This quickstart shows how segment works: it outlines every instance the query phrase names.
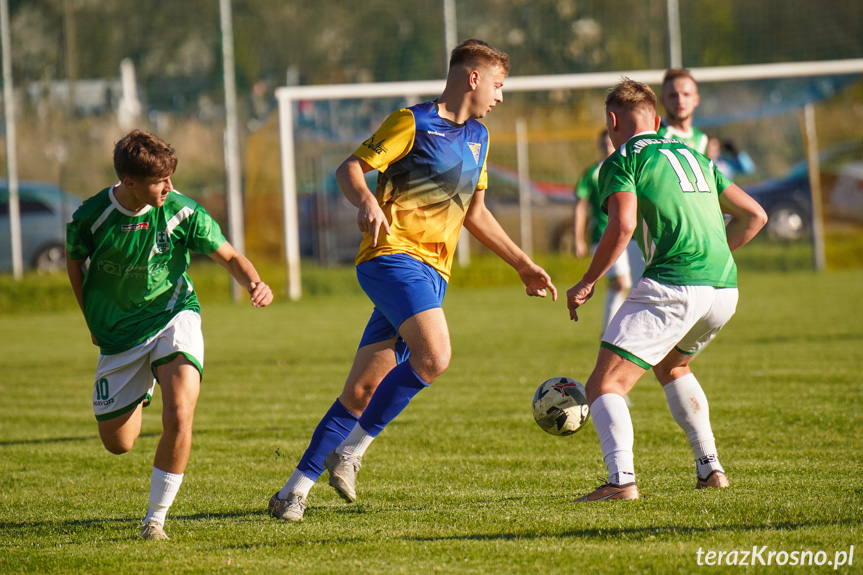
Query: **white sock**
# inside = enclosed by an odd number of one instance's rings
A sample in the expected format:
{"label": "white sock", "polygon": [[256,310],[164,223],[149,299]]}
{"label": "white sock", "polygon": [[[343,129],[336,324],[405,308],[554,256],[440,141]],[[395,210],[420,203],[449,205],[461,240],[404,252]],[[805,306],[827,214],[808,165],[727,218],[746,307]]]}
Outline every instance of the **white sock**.
{"label": "white sock", "polygon": [[376,437],[370,435],[357,423],[348,435],[334,451],[341,455],[362,457],[369,446]]}
{"label": "white sock", "polygon": [[724,471],[719,461],[709,416],[709,408],[706,396],[694,374],[690,373],[663,386],[669,407],[673,417],[678,424],[685,432],[691,447],[696,464],[698,476],[704,479],[714,470]]}
{"label": "white sock", "polygon": [[288,480],[279,492],[277,496],[280,499],[286,499],[289,493],[293,493],[300,495],[304,498],[307,498],[309,492],[315,482],[314,480],[308,477],[299,471],[295,469]]}
{"label": "white sock", "polygon": [[609,473],[609,482],[620,485],[635,481],[633,448],[634,440],[634,432],[630,415],[624,398],[618,394],[609,393],[600,396],[592,404],[590,410],[594,425],[600,440],[604,461]]}
{"label": "white sock", "polygon": [[623,290],[615,290],[608,288],[605,301],[603,323],[603,330],[607,327],[612,318],[626,299],[629,291]]}
{"label": "white sock", "polygon": [[153,467],[149,496],[149,503],[148,510],[143,522],[145,524],[152,520],[164,525],[167,513],[177,494],[184,478],[184,474],[175,474],[169,473],[155,467]]}

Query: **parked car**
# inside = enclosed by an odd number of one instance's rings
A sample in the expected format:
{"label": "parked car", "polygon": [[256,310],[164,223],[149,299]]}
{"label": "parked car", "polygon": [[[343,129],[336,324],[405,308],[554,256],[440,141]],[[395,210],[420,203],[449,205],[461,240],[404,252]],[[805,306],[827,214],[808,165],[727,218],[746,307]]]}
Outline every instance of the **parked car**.
{"label": "parked car", "polygon": [[[812,198],[808,167],[804,160],[794,165],[785,176],[743,186],[746,192],[758,201],[766,211],[769,219],[765,230],[770,238],[780,240],[794,240],[810,236],[812,228]],[[863,223],[863,161],[863,145],[859,142],[847,142],[826,150],[819,155],[823,214],[826,220]]]}
{"label": "parked car", "polygon": [[[42,273],[54,272],[65,268],[65,223],[70,221],[73,213],[81,203],[80,199],[65,193],[56,184],[22,181],[19,185],[19,198],[21,225],[21,245],[24,266]],[[8,181],[0,181],[0,271],[8,271],[12,269],[12,257],[10,223]]]}
{"label": "parked car", "polygon": [[811,234],[812,212],[811,189],[808,177],[808,171],[804,170],[802,174],[798,171],[792,171],[785,177],[766,180],[758,183],[744,186],[745,191],[761,204],[768,216],[768,222],[764,230],[771,239],[780,240],[793,240],[807,237]]}

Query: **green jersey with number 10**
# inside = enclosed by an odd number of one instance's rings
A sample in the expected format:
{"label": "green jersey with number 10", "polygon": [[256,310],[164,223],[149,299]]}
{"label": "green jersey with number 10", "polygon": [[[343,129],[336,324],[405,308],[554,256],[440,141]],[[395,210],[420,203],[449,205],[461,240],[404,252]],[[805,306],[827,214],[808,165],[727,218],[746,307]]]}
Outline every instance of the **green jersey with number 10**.
{"label": "green jersey with number 10", "polygon": [[103,354],[108,355],[131,349],[164,328],[175,315],[184,310],[199,311],[199,305],[191,281],[186,273],[189,263],[189,249],[209,255],[226,241],[218,225],[206,211],[191,199],[171,191],[162,207],[147,206],[137,212],[128,211],[114,197],[113,188],[108,188],[83,202],[67,225],[67,251],[73,260],[91,260],[83,282],[84,314],[89,328],[98,341]]}
{"label": "green jersey with number 10", "polygon": [[608,197],[615,192],[635,193],[637,197],[638,225],[634,235],[643,253],[646,264],[643,276],[667,285],[706,285],[720,288],[737,287],[737,271],[726,237],[725,224],[719,203],[719,196],[732,182],[717,169],[711,160],[676,140],[664,139],[653,133],[636,135],[604,162],[600,174],[603,207],[607,206]]}

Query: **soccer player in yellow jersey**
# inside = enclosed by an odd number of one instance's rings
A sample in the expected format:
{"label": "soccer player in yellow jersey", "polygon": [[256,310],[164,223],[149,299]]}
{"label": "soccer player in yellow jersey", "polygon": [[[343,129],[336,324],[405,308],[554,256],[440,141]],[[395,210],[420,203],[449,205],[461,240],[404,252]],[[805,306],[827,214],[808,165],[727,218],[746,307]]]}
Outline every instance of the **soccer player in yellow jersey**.
{"label": "soccer player in yellow jersey", "polygon": [[[376,132],[339,166],[335,174],[344,195],[358,208],[357,223],[364,235],[356,260],[358,281],[375,306],[363,335],[343,391],[316,428],[308,448],[285,486],[268,502],[270,515],[286,521],[302,520],[309,491],[326,466],[330,484],[349,503],[356,499],[355,480],[364,452],[381,430],[405,408],[413,396],[437,379],[447,368],[451,358],[450,337],[442,305],[455,249],[462,226],[516,270],[529,296],[557,298],[556,289],[547,273],[537,265],[509,238],[484,203],[489,132],[477,119],[485,117],[503,99],[502,88],[509,71],[509,57],[480,40],[467,40],[453,50],[445,89],[438,99],[393,112]],[[368,189],[363,174],[374,169],[379,171],[376,193]]]}

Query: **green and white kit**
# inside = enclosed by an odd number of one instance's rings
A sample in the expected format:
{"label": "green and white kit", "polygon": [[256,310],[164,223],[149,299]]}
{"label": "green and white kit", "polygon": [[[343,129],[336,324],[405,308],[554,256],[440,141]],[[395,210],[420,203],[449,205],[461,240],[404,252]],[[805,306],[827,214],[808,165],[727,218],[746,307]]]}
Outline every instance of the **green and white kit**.
{"label": "green and white kit", "polygon": [[685,354],[693,354],[703,349],[735,312],[737,300],[737,271],[727,240],[719,196],[732,182],[719,171],[708,158],[676,140],[664,139],[651,132],[636,135],[604,162],[600,174],[603,207],[607,207],[608,196],[618,192],[636,194],[638,224],[634,235],[644,255],[646,266],[641,280],[618,311],[603,336],[603,345],[646,369],[655,364],[674,348]]}
{"label": "green and white kit", "polygon": [[[190,262],[190,250],[208,254],[218,249],[226,241],[217,222],[193,200],[174,191],[170,193],[162,207],[147,206],[136,212],[129,211],[116,200],[112,186],[83,202],[67,225],[67,250],[72,260],[89,260],[82,291],[85,317],[88,327],[98,342],[102,356],[113,356],[133,349],[161,333],[182,311],[199,313],[199,305],[192,283],[186,272]],[[169,356],[181,351],[202,369],[203,345],[200,349],[165,350]],[[114,392],[101,389],[98,377],[94,394],[94,408],[98,401],[108,401]],[[126,408],[115,399],[111,411]],[[135,405],[142,400],[146,389],[137,394]],[[160,358],[152,357],[157,365]]]}

